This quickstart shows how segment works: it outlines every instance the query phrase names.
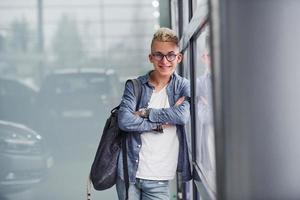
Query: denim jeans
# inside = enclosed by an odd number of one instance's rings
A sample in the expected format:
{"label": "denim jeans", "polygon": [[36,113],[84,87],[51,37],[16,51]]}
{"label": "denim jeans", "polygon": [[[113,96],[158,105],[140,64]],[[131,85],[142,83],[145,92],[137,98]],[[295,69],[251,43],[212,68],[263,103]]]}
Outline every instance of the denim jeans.
{"label": "denim jeans", "polygon": [[[130,184],[129,187],[128,196],[128,200],[170,200],[169,187],[169,181],[167,180],[162,181],[154,180],[148,180],[136,178],[136,183],[134,184]],[[124,200],[126,195],[125,182],[120,178],[117,179],[116,187],[118,195],[119,200]]]}

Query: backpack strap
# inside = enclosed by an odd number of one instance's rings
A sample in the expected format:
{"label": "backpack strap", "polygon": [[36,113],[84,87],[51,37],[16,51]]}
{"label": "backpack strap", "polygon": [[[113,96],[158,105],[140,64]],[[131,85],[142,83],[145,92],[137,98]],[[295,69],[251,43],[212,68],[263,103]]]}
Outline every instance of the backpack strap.
{"label": "backpack strap", "polygon": [[125,184],[126,192],[125,200],[129,200],[128,199],[129,182],[128,168],[127,153],[127,147],[126,142],[127,144],[126,138],[126,134],[124,134],[124,136],[122,140],[122,150],[123,164],[124,180]]}
{"label": "backpack strap", "polygon": [[130,80],[133,82],[135,97],[136,96],[137,103],[136,104],[136,111],[138,110],[141,98],[142,88],[141,83],[139,79],[134,79]]}
{"label": "backpack strap", "polygon": [[[129,181],[128,169],[127,152],[127,147],[126,142],[127,144],[126,138],[126,134],[122,141],[122,148],[123,154],[122,152],[123,157],[123,161],[124,179],[126,191],[126,195],[125,199],[128,200]],[[132,79],[127,81],[132,81],[134,87],[134,92],[136,99],[136,106],[135,110],[137,111],[138,110],[141,99],[142,88],[140,80],[136,79]]]}
{"label": "backpack strap", "polygon": [[92,182],[91,184],[90,174],[89,174],[87,182],[87,186],[86,190],[87,200],[91,200],[91,194]]}
{"label": "backpack strap", "polygon": [[138,79],[129,79],[125,82],[127,83],[128,82],[132,82],[133,84],[134,93],[136,98],[136,106],[135,110],[137,111],[140,103],[142,90],[142,86],[140,80]]}

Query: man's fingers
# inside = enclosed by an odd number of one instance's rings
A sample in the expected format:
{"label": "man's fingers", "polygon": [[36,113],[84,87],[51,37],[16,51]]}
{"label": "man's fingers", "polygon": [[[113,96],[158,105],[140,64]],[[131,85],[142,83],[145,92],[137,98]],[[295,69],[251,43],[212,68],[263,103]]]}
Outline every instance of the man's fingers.
{"label": "man's fingers", "polygon": [[163,130],[165,128],[171,127],[171,125],[167,124],[163,124],[162,126]]}
{"label": "man's fingers", "polygon": [[134,112],[134,115],[140,116],[142,114],[138,111]]}

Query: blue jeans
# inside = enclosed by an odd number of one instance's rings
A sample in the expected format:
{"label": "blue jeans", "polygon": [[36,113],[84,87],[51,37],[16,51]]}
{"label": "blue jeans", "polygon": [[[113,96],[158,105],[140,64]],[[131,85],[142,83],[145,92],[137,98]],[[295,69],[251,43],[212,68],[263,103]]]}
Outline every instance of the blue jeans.
{"label": "blue jeans", "polygon": [[[154,180],[148,180],[136,178],[136,183],[134,184],[130,184],[129,187],[128,196],[128,200],[170,200],[169,187],[169,181],[167,180],[162,181]],[[118,178],[116,183],[116,187],[118,195],[119,200],[125,200],[126,192],[125,186],[125,182],[120,178]]]}

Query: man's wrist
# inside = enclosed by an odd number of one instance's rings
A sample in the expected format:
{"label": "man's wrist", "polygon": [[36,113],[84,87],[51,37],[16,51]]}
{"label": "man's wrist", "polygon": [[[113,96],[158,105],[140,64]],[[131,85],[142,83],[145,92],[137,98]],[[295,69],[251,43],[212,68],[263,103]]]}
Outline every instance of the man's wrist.
{"label": "man's wrist", "polygon": [[148,118],[150,113],[151,108],[143,108],[139,110],[140,114],[140,116],[144,118]]}

